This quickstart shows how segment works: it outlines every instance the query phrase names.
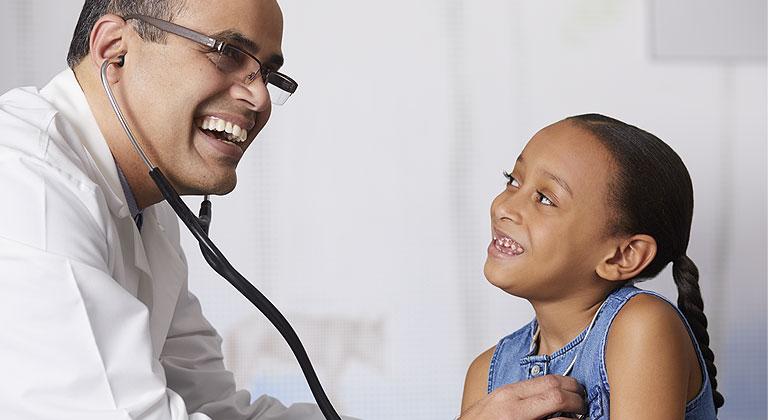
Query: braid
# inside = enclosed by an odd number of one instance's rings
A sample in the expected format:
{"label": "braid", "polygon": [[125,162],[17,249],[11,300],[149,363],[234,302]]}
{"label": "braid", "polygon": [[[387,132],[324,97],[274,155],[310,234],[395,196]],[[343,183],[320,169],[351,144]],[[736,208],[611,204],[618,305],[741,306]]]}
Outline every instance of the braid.
{"label": "braid", "polygon": [[657,252],[653,260],[631,282],[636,282],[657,276],[668,263],[673,261],[673,273],[679,296],[677,304],[693,332],[704,360],[711,384],[714,405],[717,409],[724,405],[724,397],[717,391],[716,370],[713,351],[709,347],[709,339],[703,301],[698,283],[699,277],[697,267],[686,255],[693,215],[693,191],[691,178],[683,161],[670,146],[652,134],[618,120],[598,114],[584,114],[567,119],[587,130],[600,140],[613,157],[616,165],[615,177],[610,180],[608,187],[608,201],[615,214],[610,215],[609,234],[628,234],[645,233],[656,239]]}
{"label": "braid", "polygon": [[704,359],[711,384],[714,403],[716,410],[724,404],[724,397],[717,390],[717,382],[716,377],[717,371],[714,361],[714,353],[709,347],[710,338],[707,331],[707,319],[703,310],[704,305],[699,286],[699,273],[696,265],[688,256],[682,255],[673,262],[673,275],[678,291],[678,297],[677,304],[693,331]]}

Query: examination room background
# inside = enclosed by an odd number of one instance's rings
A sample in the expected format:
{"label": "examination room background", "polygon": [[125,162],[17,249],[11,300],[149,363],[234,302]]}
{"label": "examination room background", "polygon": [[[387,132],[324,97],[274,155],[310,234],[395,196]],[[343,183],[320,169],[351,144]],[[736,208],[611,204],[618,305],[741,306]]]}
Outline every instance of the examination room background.
{"label": "examination room background", "polygon": [[[283,0],[285,71],[299,82],[299,92],[283,107],[274,109],[271,121],[240,163],[238,188],[229,196],[213,198],[212,237],[233,264],[282,310],[300,335],[338,411],[367,419],[450,419],[458,413],[465,372],[472,358],[533,317],[529,304],[489,286],[481,273],[490,240],[488,205],[504,185],[502,170],[510,170],[524,143],[541,127],[570,115],[598,111],[645,128],[671,144],[681,154],[695,182],[695,214],[689,253],[699,267],[721,392],[727,397],[720,419],[767,418],[767,2],[762,0],[579,0],[559,1],[455,0],[325,1]],[[288,402],[312,400],[300,370],[284,342],[257,310],[205,265],[191,236],[183,235],[190,267],[190,285],[223,338],[227,365],[234,370],[238,383],[255,394],[270,393]],[[65,54],[83,0],[0,0],[0,49],[4,53],[0,92],[19,85],[43,85],[65,66]],[[641,284],[676,299],[669,267],[661,277]],[[186,200],[197,210],[198,198]]]}

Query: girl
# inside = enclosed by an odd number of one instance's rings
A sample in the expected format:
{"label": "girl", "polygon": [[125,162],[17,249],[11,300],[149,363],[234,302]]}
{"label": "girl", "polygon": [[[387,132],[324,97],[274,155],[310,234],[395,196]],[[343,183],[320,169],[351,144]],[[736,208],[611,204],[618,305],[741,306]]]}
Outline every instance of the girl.
{"label": "girl", "polygon": [[[479,356],[470,366],[466,379],[462,405],[463,412],[488,393],[504,385],[552,373],[572,376],[585,387],[588,413],[558,413],[553,416],[598,419],[716,419],[716,410],[725,400],[716,390],[716,373],[698,281],[698,269],[686,255],[693,209],[692,184],[686,168],[676,153],[660,139],[640,129],[600,114],[574,116],[542,129],[530,140],[517,160],[505,190],[491,203],[492,237],[484,270],[487,280],[510,294],[527,299],[535,309],[535,319]],[[678,309],[659,295],[633,287],[636,282],[656,276],[670,261],[679,294]]]}

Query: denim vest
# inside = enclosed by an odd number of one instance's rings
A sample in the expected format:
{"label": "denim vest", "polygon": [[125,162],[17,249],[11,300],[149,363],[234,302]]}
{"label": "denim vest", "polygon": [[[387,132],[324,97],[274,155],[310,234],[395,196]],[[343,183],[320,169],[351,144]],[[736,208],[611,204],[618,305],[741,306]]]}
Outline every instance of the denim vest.
{"label": "denim vest", "polygon": [[580,342],[586,334],[585,330],[568,344],[550,355],[536,355],[537,345],[530,353],[530,346],[537,327],[536,319],[517,331],[500,340],[491,359],[488,384],[488,393],[504,385],[521,381],[548,374],[563,374],[577,354],[577,359],[569,375],[585,386],[589,410],[587,418],[592,420],[609,419],[610,392],[605,361],[605,352],[608,333],[613,320],[625,303],[632,297],[640,293],[646,293],[664,300],[674,307],[687,328],[699,359],[704,380],[698,395],[686,405],[686,420],[716,420],[710,381],[704,361],[693,333],[681,312],[672,304],[660,295],[631,286],[624,286],[610,294],[604,306],[600,309],[593,326],[585,340]]}

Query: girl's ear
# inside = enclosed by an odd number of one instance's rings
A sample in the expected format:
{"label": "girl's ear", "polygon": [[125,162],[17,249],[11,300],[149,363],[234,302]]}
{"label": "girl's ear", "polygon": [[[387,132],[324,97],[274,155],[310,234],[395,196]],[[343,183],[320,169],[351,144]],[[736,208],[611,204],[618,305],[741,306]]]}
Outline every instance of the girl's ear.
{"label": "girl's ear", "polygon": [[623,240],[596,268],[596,272],[602,279],[613,281],[623,281],[634,277],[644,270],[655,257],[657,250],[657,245],[655,239],[648,235],[639,234]]}

